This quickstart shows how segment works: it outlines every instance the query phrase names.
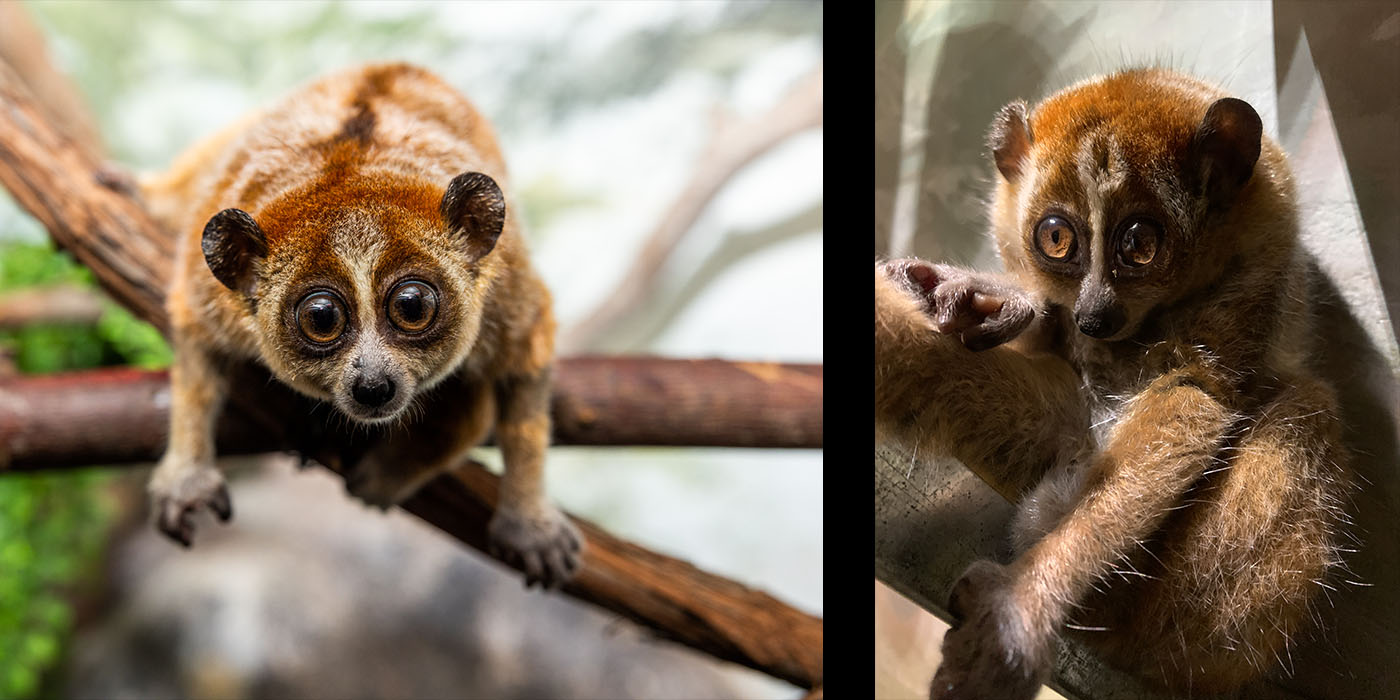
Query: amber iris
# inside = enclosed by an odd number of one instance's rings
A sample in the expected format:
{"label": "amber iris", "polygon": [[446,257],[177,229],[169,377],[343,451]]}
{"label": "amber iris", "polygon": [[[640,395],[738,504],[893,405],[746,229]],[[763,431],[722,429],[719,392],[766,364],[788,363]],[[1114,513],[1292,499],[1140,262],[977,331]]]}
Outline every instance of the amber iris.
{"label": "amber iris", "polygon": [[1069,222],[1058,216],[1050,216],[1041,220],[1036,227],[1035,236],[1036,246],[1043,255],[1053,260],[1068,260],[1073,256],[1076,246],[1076,236]]}
{"label": "amber iris", "polygon": [[436,292],[426,283],[414,280],[401,282],[392,290],[387,301],[387,316],[396,328],[406,333],[418,333],[427,329],[434,319],[436,314],[438,303]]}
{"label": "amber iris", "polygon": [[303,335],[310,341],[320,344],[332,343],[343,334],[346,323],[346,314],[342,303],[334,294],[327,291],[317,291],[305,296],[296,308],[296,321]]}
{"label": "amber iris", "polygon": [[1156,255],[1161,238],[1161,227],[1154,222],[1146,219],[1138,219],[1129,221],[1120,234],[1117,247],[1119,262],[1126,267],[1141,267],[1151,262]]}

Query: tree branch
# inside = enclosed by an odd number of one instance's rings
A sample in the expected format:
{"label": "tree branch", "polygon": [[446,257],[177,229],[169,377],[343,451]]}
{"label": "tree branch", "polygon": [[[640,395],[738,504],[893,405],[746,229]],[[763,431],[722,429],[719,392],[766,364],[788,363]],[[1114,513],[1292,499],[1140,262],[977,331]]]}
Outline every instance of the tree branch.
{"label": "tree branch", "polygon": [[[554,439],[560,445],[640,445],[821,448],[822,444],[821,366],[629,357],[625,358],[580,357],[560,360],[553,403]],[[37,470],[155,460],[165,447],[169,392],[166,372],[121,368],[42,376],[0,377],[0,470]],[[242,412],[229,412],[218,427],[220,454],[245,454],[297,449],[307,444],[282,430],[269,430]],[[276,416],[277,423],[295,417]]]}
{"label": "tree branch", "polygon": [[65,284],[11,291],[0,296],[0,330],[8,330],[35,324],[61,324],[92,325],[98,322],[104,311],[103,299],[99,294],[87,288]]}
{"label": "tree branch", "polygon": [[94,272],[101,285],[114,299],[164,332],[168,330],[163,308],[164,291],[174,256],[174,237],[163,231],[139,203],[98,183],[97,174],[102,168],[80,143],[47,124],[43,111],[34,102],[21,80],[7,65],[0,63],[0,170],[0,183],[11,193],[19,204],[46,227],[54,241]]}

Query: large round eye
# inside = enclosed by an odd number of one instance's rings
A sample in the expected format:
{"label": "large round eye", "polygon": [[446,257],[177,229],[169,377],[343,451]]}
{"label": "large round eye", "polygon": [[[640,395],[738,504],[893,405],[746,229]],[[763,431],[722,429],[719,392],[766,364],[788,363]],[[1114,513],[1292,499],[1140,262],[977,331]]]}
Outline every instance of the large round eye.
{"label": "large round eye", "polygon": [[1129,221],[1118,237],[1117,254],[1119,262],[1126,267],[1141,267],[1151,262],[1156,255],[1162,234],[1160,226],[1154,221],[1147,219],[1135,219]]}
{"label": "large round eye", "polygon": [[434,319],[437,308],[437,296],[432,287],[422,281],[410,280],[398,284],[391,292],[387,301],[387,314],[390,321],[399,329],[407,333],[418,333],[426,329]]}
{"label": "large round eye", "polygon": [[1074,254],[1076,246],[1076,237],[1074,231],[1069,222],[1058,216],[1048,216],[1038,223],[1035,232],[1035,243],[1040,252],[1050,259],[1063,261],[1068,259]]}
{"label": "large round eye", "polygon": [[346,325],[346,314],[340,299],[329,291],[315,291],[303,298],[299,303],[296,310],[296,321],[303,335],[312,342],[322,344],[330,343],[340,337]]}

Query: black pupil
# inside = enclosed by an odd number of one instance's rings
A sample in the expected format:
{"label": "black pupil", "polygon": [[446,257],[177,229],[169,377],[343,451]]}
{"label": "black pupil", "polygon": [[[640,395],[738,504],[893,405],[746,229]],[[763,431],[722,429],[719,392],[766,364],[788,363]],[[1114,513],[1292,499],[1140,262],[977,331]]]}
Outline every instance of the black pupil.
{"label": "black pupil", "polygon": [[1051,239],[1052,243],[1058,246],[1060,242],[1061,233],[1061,229],[1057,226],[1052,229],[1051,235]]}
{"label": "black pupil", "polygon": [[399,316],[405,322],[414,323],[422,320],[425,314],[424,304],[422,296],[422,290],[416,286],[408,286],[398,292],[395,299],[395,306]]}
{"label": "black pupil", "polygon": [[337,314],[333,301],[326,297],[319,297],[311,300],[308,305],[307,311],[313,330],[319,334],[329,334],[335,330],[337,319]]}

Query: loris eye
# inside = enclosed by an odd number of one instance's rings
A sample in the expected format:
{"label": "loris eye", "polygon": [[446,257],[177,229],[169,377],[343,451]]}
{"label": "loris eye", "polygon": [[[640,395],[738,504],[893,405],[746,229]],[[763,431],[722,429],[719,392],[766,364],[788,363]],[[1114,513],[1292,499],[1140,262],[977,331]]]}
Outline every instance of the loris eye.
{"label": "loris eye", "polygon": [[337,296],[327,291],[315,291],[303,298],[299,303],[296,310],[296,321],[303,335],[310,341],[320,344],[330,343],[340,337],[346,325],[346,315],[343,304]]}
{"label": "loris eye", "polygon": [[1154,221],[1147,219],[1132,219],[1123,226],[1118,239],[1117,252],[1119,262],[1126,267],[1141,267],[1151,262],[1156,255],[1162,234],[1160,226]]}
{"label": "loris eye", "polygon": [[426,329],[433,321],[437,310],[437,298],[435,290],[425,282],[410,280],[399,284],[389,293],[386,312],[389,319],[398,329],[406,333],[419,333]]}
{"label": "loris eye", "polygon": [[1068,221],[1058,216],[1048,216],[1040,221],[1036,227],[1035,236],[1036,246],[1042,254],[1053,260],[1063,261],[1071,258],[1075,251],[1076,245],[1076,237],[1073,229]]}

